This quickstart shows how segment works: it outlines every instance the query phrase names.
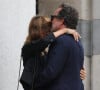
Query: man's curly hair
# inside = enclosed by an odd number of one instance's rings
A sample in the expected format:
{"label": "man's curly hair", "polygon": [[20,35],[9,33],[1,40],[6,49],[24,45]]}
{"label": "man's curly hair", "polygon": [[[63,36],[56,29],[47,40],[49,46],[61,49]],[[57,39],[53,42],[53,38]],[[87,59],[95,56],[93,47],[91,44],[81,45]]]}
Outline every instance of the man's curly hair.
{"label": "man's curly hair", "polygon": [[71,6],[70,6],[66,4],[62,4],[61,3],[60,8],[62,8],[60,12],[59,11],[59,16],[63,17],[64,19],[64,25],[69,28],[74,29],[76,29],[78,22],[79,17],[78,12],[76,9]]}

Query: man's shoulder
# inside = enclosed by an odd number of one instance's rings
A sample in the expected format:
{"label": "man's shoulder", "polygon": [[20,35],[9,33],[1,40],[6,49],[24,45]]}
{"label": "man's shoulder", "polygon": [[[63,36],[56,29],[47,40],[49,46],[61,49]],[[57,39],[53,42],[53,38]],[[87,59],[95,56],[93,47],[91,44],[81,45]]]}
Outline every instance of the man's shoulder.
{"label": "man's shoulder", "polygon": [[73,36],[66,34],[59,36],[56,40],[56,44],[60,44],[66,46],[68,46],[69,47],[71,43],[74,39],[73,40]]}
{"label": "man's shoulder", "polygon": [[63,34],[65,35],[62,35],[56,39],[58,43],[60,43],[69,47],[73,46],[74,45],[78,45],[82,44],[80,38],[78,42],[76,41],[75,40],[73,36],[68,34]]}
{"label": "man's shoulder", "polygon": [[73,36],[68,34],[65,34],[60,36],[55,40],[63,42],[68,42],[74,40]]}

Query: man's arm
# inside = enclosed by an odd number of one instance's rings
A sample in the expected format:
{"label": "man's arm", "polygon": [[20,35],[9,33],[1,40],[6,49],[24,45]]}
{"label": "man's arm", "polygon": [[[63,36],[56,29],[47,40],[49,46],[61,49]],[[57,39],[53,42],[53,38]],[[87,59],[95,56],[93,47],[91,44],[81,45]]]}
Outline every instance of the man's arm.
{"label": "man's arm", "polygon": [[66,47],[64,46],[62,40],[58,39],[55,46],[54,46],[52,50],[51,48],[51,51],[49,53],[47,60],[48,60],[48,64],[47,67],[45,67],[44,71],[40,73],[38,79],[35,84],[36,87],[41,87],[49,83],[53,80],[59,76],[64,68],[65,63],[67,58],[68,52],[67,54],[68,50],[67,51],[68,48],[66,44]]}

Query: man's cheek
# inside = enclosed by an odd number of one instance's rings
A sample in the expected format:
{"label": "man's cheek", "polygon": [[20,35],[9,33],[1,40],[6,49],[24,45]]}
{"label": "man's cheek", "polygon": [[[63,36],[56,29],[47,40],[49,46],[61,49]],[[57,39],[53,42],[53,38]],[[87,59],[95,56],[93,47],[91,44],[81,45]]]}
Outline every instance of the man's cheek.
{"label": "man's cheek", "polygon": [[56,29],[56,24],[53,24],[52,27],[52,29]]}
{"label": "man's cheek", "polygon": [[58,22],[57,21],[54,25],[54,27],[59,27],[60,23]]}

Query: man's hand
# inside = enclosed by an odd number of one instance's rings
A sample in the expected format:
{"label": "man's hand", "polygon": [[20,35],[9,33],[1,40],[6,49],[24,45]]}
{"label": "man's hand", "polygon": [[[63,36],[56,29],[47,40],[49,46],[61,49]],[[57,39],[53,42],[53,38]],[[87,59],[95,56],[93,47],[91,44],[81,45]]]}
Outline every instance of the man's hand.
{"label": "man's hand", "polygon": [[84,68],[80,70],[80,77],[83,81],[86,77],[86,70]]}

